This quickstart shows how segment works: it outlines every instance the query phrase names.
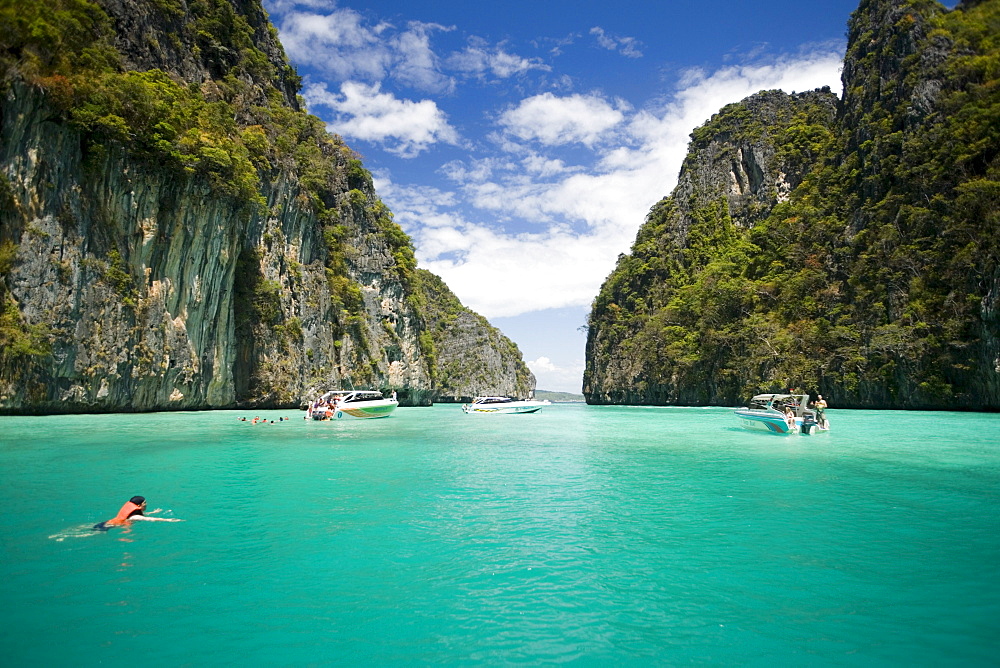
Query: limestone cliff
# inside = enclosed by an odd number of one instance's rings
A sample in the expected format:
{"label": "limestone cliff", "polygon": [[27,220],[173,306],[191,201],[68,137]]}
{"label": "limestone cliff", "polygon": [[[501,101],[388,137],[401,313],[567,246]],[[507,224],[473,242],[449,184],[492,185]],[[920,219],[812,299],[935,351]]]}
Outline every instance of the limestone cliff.
{"label": "limestone cliff", "polygon": [[394,389],[404,405],[428,405],[434,398],[433,363],[417,286],[413,246],[374,192],[370,176],[350,149],[300,108],[297,79],[258,0],[77,0],[16,4],[0,17],[9,29],[0,39],[3,75],[0,110],[0,413],[197,409],[240,406],[296,406],[322,390],[338,387]]}
{"label": "limestone cliff", "polygon": [[842,96],[834,109],[829,95],[821,92],[795,96],[767,92],[728,107],[695,132],[676,190],[653,208],[629,255],[622,256],[594,303],[590,318],[584,391],[589,403],[686,404],[739,404],[756,392],[796,388],[830,397],[841,407],[1000,410],[1000,257],[1000,153],[997,142],[1000,57],[1000,1],[962,2],[951,12],[932,0],[864,0],[849,21]]}
{"label": "limestone cliff", "polygon": [[[595,301],[588,332],[584,393],[589,403],[662,404],[730,404],[732,388],[726,387],[710,368],[684,368],[677,358],[691,359],[688,328],[716,327],[728,319],[739,317],[745,307],[739,300],[750,297],[749,286],[724,285],[713,277],[706,286],[718,303],[701,303],[683,308],[701,312],[688,324],[673,312],[692,278],[690,266],[712,265],[715,273],[731,268],[712,263],[711,255],[763,221],[801,182],[817,157],[801,145],[804,141],[821,142],[829,138],[838,100],[829,90],[792,95],[768,90],[726,107],[693,133],[689,151],[672,195],[654,206],[629,255],[623,255]],[[735,341],[712,343],[703,340],[697,344],[699,358],[709,350],[721,355],[737,350],[756,356],[765,351],[734,346]],[[748,358],[746,365],[758,364]]]}
{"label": "limestone cliff", "polygon": [[435,387],[438,402],[470,402],[475,396],[492,395],[508,396],[525,399],[532,397],[535,386],[535,377],[527,367],[517,346],[494,327],[482,316],[465,307],[438,276],[424,270],[418,270],[418,277],[427,320],[428,330],[435,352]]}

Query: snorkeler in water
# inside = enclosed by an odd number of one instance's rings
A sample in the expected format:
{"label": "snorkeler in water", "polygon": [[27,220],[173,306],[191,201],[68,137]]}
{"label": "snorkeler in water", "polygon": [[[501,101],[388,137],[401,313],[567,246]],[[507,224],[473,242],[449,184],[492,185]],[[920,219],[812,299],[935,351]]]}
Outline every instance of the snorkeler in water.
{"label": "snorkeler in water", "polygon": [[[146,499],[142,496],[134,496],[122,506],[115,517],[97,524],[93,526],[93,530],[106,531],[113,526],[127,526],[132,521],[136,520],[177,522],[184,520],[173,518],[168,518],[150,517],[145,515],[146,505]],[[150,512],[155,513],[160,511],[160,508]]]}

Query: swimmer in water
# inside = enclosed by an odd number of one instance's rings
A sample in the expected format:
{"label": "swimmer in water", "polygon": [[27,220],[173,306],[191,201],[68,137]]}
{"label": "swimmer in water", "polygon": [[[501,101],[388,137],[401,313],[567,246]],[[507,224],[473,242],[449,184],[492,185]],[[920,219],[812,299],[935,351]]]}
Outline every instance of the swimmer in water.
{"label": "swimmer in water", "polygon": [[[133,520],[179,522],[184,520],[173,518],[167,518],[149,517],[144,514],[147,505],[144,497],[140,496],[134,496],[122,506],[117,515],[113,518],[97,524],[93,526],[93,530],[106,531],[113,526],[128,526]],[[160,511],[160,508],[150,512],[155,513]]]}

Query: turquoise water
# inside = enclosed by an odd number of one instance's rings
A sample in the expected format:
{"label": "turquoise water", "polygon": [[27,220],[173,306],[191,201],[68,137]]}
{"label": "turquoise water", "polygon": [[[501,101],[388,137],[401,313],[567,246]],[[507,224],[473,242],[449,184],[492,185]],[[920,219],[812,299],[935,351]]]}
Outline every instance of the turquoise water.
{"label": "turquoise water", "polygon": [[[297,412],[266,412],[292,421],[254,426],[237,420],[248,412],[0,418],[1,657],[4,665],[117,665],[531,664],[573,662],[586,665],[998,665],[1000,642],[1000,415],[830,410],[832,434],[784,437],[738,429],[729,409],[554,406],[534,415],[466,416],[457,406],[399,409],[391,419],[308,423]],[[105,533],[86,531],[136,493],[185,523],[143,522]]]}

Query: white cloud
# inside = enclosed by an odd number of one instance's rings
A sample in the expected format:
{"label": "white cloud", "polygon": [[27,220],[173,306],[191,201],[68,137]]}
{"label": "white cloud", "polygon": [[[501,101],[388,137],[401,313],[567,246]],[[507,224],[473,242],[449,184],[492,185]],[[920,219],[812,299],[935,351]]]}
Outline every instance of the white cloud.
{"label": "white cloud", "polygon": [[590,34],[595,36],[599,45],[603,48],[614,51],[619,51],[622,55],[632,58],[640,58],[644,55],[640,49],[642,43],[634,37],[622,37],[611,35],[599,27],[595,27],[590,30]]}
{"label": "white cloud", "polygon": [[292,11],[282,15],[279,27],[280,37],[289,58],[294,62],[307,62],[328,76],[337,79],[359,78],[368,81],[378,81],[386,76],[396,57],[387,47],[382,34],[391,27],[386,23],[371,25],[366,24],[362,15],[352,9],[335,9],[326,14],[302,11]]}
{"label": "white cloud", "polygon": [[527,141],[535,141],[548,146],[576,143],[591,146],[600,140],[606,138],[608,132],[620,124],[626,118],[623,112],[628,107],[623,101],[613,105],[602,97],[595,95],[574,95],[559,97],[547,92],[524,100],[518,105],[503,112],[497,122],[510,134]]}
{"label": "white cloud", "polygon": [[[710,73],[691,71],[673,97],[661,106],[632,112],[595,96],[576,96],[571,101],[549,95],[531,98],[500,117],[507,130],[525,139],[536,138],[544,147],[572,141],[594,147],[590,164],[564,164],[558,156],[535,151],[520,163],[499,158],[450,164],[449,170],[457,189],[429,195],[425,189],[407,188],[381,178],[377,187],[399,222],[414,239],[420,265],[440,275],[466,305],[488,317],[511,316],[557,307],[589,305],[621,252],[627,252],[650,207],[673,189],[692,130],[725,105],[764,89],[803,91],[826,85],[838,89],[841,54],[824,52],[765,64],[733,66]],[[517,233],[504,230],[504,220],[529,225],[529,231]],[[621,141],[607,148],[597,138],[613,130]],[[483,286],[504,286],[498,290],[482,290]]]}
{"label": "white cloud", "polygon": [[551,158],[533,153],[525,157],[521,163],[526,173],[530,175],[535,175],[542,178],[550,177],[571,171],[562,159]]}
{"label": "white cloud", "polygon": [[[554,224],[537,233],[508,234],[495,226],[480,222],[471,222],[456,209],[441,205],[443,194],[423,188],[406,188],[392,183],[383,176],[376,179],[376,189],[393,210],[395,218],[414,239],[420,266],[440,275],[466,305],[487,317],[510,316],[542,308],[589,304],[595,295],[600,282],[591,280],[595,271],[602,280],[613,267],[616,257],[606,251],[610,244],[621,246],[624,239],[618,239],[609,226],[587,235],[578,235],[563,225]],[[502,290],[482,290],[483,286],[503,286]]]}
{"label": "white cloud", "polygon": [[584,364],[581,360],[567,366],[559,366],[553,363],[548,357],[540,356],[536,360],[526,361],[526,364],[536,377],[536,388],[553,391],[562,391],[578,393],[582,392],[582,377],[584,369]]}
{"label": "white cloud", "polygon": [[526,363],[533,372],[539,371],[540,372],[549,372],[557,370],[557,368],[548,357],[542,356],[533,361],[527,361]]}
{"label": "white cloud", "polygon": [[506,52],[503,44],[490,46],[483,39],[474,37],[469,40],[469,44],[463,51],[453,53],[447,60],[449,67],[472,76],[483,77],[488,74],[498,78],[503,79],[532,70],[550,71],[550,67],[537,58],[526,58]]}
{"label": "white cloud", "polygon": [[281,41],[292,62],[307,63],[330,80],[359,80],[370,83],[392,78],[399,83],[425,92],[450,93],[454,88],[454,80],[441,71],[439,59],[431,47],[431,35],[438,31],[449,31],[453,28],[431,23],[411,22],[401,31],[388,22],[371,23],[366,21],[363,15],[353,9],[326,9],[308,4],[306,11],[301,8],[305,3],[298,3],[296,7],[282,14],[278,25]]}
{"label": "white cloud", "polygon": [[389,151],[403,157],[413,157],[436,143],[458,144],[458,134],[448,122],[445,115],[432,100],[415,101],[398,99],[392,94],[381,92],[378,84],[371,85],[355,82],[346,82],[341,85],[340,94],[330,93],[324,84],[314,84],[306,88],[304,96],[310,107],[328,107],[336,113],[328,127],[330,131],[351,138],[381,143]]}
{"label": "white cloud", "polygon": [[430,36],[433,31],[447,31],[453,29],[438,24],[411,22],[408,30],[396,36],[393,42],[398,58],[393,70],[394,77],[402,83],[423,90],[441,93],[451,93],[454,89],[454,81],[440,72],[438,59],[430,46]]}
{"label": "white cloud", "polygon": [[550,71],[550,67],[538,58],[527,58],[508,52],[503,44],[492,45],[477,37],[470,37],[466,48],[443,59],[438,56],[431,44],[433,33],[454,31],[455,27],[411,20],[402,31],[389,22],[370,23],[360,12],[346,8],[328,8],[323,1],[270,0],[268,4],[276,14],[275,21],[287,54],[293,62],[306,63],[328,79],[337,81],[356,80],[373,83],[389,79],[427,93],[450,94],[455,91],[455,80],[446,69],[468,77],[504,79],[533,70]]}

